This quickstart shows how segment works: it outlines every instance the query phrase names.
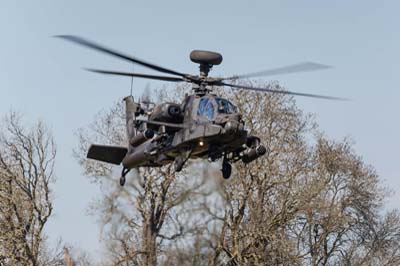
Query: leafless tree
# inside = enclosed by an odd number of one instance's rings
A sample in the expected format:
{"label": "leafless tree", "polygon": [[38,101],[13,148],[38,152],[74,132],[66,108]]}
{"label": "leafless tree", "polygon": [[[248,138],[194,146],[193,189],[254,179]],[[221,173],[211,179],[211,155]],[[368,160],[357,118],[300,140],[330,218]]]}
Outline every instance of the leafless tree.
{"label": "leafless tree", "polygon": [[56,151],[54,140],[48,128],[41,122],[28,129],[22,125],[19,115],[12,112],[1,122],[0,145],[0,265],[49,265],[44,256],[46,239],[43,230],[53,211],[53,203],[51,185],[55,178],[54,173],[54,166]]}
{"label": "leafless tree", "polygon": [[[226,95],[234,99],[247,122],[247,127],[257,135],[262,136],[262,142],[266,144],[268,154],[249,165],[237,164],[235,177],[232,182],[224,184],[223,194],[227,203],[224,209],[207,209],[211,216],[220,221],[219,226],[211,243],[215,252],[208,262],[213,265],[220,263],[231,265],[336,265],[345,261],[350,265],[362,265],[368,261],[372,265],[381,265],[382,261],[390,265],[396,265],[398,258],[396,237],[400,232],[398,226],[400,221],[394,213],[390,213],[384,219],[379,215],[386,192],[373,168],[364,164],[361,158],[353,151],[351,142],[347,140],[338,142],[329,140],[319,133],[311,116],[305,115],[296,106],[292,97],[278,95],[267,95],[243,92]],[[377,250],[376,243],[390,243],[397,248],[381,245]],[[277,89],[282,89],[277,84],[271,83]],[[383,230],[389,234],[376,233]]]}

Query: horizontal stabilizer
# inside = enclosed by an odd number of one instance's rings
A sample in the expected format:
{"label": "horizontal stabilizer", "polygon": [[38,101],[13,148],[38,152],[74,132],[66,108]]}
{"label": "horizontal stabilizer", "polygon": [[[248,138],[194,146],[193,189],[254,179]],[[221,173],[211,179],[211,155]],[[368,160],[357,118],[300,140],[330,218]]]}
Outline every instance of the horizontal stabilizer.
{"label": "horizontal stabilizer", "polygon": [[127,148],[123,147],[115,146],[91,145],[88,151],[87,158],[101,161],[118,165],[121,163],[127,152]]}

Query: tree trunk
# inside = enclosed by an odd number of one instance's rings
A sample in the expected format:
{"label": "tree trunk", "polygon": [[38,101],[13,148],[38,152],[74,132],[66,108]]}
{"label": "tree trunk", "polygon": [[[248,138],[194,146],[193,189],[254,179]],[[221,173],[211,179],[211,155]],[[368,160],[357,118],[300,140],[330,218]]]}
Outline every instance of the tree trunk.
{"label": "tree trunk", "polygon": [[156,266],[157,264],[156,240],[157,234],[155,227],[152,222],[148,221],[144,226],[143,231],[142,250],[144,251],[143,256],[143,264],[141,265],[150,266]]}
{"label": "tree trunk", "polygon": [[69,253],[69,251],[67,247],[64,247],[64,253],[65,265],[68,266],[73,266],[72,258],[71,257]]}

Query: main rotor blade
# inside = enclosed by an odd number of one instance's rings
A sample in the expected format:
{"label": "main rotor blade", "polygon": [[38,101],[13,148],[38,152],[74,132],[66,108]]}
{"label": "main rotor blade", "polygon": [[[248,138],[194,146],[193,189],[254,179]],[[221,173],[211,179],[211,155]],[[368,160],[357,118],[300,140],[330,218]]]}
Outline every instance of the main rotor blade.
{"label": "main rotor blade", "polygon": [[228,86],[234,88],[249,90],[265,92],[269,92],[282,94],[286,94],[300,96],[318,98],[332,100],[340,100],[345,101],[350,99],[335,97],[331,96],[319,95],[315,94],[301,93],[288,91],[284,91],[266,88],[253,87],[249,86],[230,84],[229,84],[221,82],[218,85]]}
{"label": "main rotor blade", "polygon": [[64,39],[93,49],[113,56],[132,62],[143,66],[157,71],[169,74],[176,75],[184,77],[187,74],[182,73],[153,64],[140,59],[136,58],[132,56],[125,55],[121,53],[90,41],[83,38],[77,36],[67,35],[57,35],[59,36],[54,36],[56,37]]}
{"label": "main rotor blade", "polygon": [[97,73],[109,75],[116,75],[123,76],[136,77],[150,79],[166,81],[175,82],[180,82],[184,81],[184,79],[177,77],[173,77],[163,76],[144,74],[136,73],[124,72],[116,71],[112,71],[96,69],[85,68],[86,70]]}
{"label": "main rotor blade", "polygon": [[247,74],[239,75],[232,76],[227,78],[223,78],[223,80],[230,80],[246,78],[254,77],[267,76],[286,74],[302,72],[306,72],[319,70],[331,68],[331,66],[321,64],[312,62],[302,62],[304,63],[300,63],[283,67],[266,70]]}

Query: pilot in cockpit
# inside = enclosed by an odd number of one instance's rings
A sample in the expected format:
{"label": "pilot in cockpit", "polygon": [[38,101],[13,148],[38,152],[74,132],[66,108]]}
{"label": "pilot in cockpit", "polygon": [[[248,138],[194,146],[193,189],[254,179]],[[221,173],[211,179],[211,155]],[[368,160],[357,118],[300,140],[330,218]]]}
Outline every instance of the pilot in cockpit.
{"label": "pilot in cockpit", "polygon": [[228,100],[221,98],[216,98],[216,99],[218,106],[218,111],[219,113],[228,114],[232,114],[236,112],[236,107],[233,106]]}

